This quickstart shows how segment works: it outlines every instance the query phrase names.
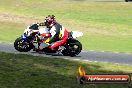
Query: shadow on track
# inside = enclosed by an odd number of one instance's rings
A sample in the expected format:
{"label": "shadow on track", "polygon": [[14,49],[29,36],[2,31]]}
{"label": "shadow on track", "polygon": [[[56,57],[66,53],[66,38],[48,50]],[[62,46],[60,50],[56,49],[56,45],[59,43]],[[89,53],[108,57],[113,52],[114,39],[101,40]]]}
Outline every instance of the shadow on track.
{"label": "shadow on track", "polygon": [[[34,54],[38,54],[43,55],[41,54],[46,55],[54,56],[67,57],[71,57],[69,56],[65,56],[60,53],[49,53],[39,52],[41,53],[37,52],[30,52]],[[78,55],[76,56],[73,57],[82,57]]]}

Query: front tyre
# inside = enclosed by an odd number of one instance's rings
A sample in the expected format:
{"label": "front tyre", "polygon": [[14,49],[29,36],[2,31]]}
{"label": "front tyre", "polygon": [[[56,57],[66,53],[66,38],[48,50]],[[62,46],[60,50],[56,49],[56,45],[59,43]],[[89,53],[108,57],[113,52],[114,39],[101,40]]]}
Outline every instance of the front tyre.
{"label": "front tyre", "polygon": [[69,41],[66,45],[65,48],[67,48],[63,50],[62,53],[64,56],[71,56],[72,57],[77,55],[81,52],[82,48],[82,44],[77,40],[74,39],[70,40]]}
{"label": "front tyre", "polygon": [[26,40],[24,40],[20,37],[16,39],[14,43],[14,46],[17,51],[23,52],[27,52],[31,50],[32,48],[32,44],[31,44]]}

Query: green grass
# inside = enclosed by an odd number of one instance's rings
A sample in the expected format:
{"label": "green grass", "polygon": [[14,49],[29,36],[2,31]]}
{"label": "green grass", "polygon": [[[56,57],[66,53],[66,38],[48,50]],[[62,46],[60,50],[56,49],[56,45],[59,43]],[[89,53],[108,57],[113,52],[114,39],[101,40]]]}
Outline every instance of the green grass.
{"label": "green grass", "polygon": [[105,51],[112,51],[123,52],[127,52],[131,53],[132,49],[132,47],[129,45],[132,45],[132,39],[131,41],[132,37],[132,36],[126,36],[128,37],[124,36],[112,36],[114,37],[104,35],[100,35],[96,34],[95,36],[95,34],[91,35],[92,34],[87,34],[87,36],[80,38],[80,40],[81,42],[85,42],[86,41],[86,40],[83,40],[84,37],[86,39],[87,38],[87,41],[85,45],[85,43],[83,45],[84,48],[85,46],[85,49],[90,50],[88,49],[93,50],[95,50],[100,51],[101,49]]}
{"label": "green grass", "polygon": [[[81,85],[77,84],[76,78],[78,70],[78,67],[81,65],[85,69],[87,74],[109,74],[120,73],[120,74],[124,73],[128,73],[132,72],[132,66],[130,65],[123,65],[110,63],[94,62],[86,62],[67,60],[59,58],[54,58],[40,57],[28,55],[20,54],[14,54],[4,53],[0,52],[0,88],[42,88],[93,88],[93,86],[91,85]],[[101,85],[97,85],[96,84],[97,88],[127,88],[127,85],[125,84],[99,84]]]}
{"label": "green grass", "polygon": [[[107,1],[101,0],[71,0],[39,0],[36,4],[36,0],[12,0],[14,1],[8,0],[1,0],[0,7],[0,16],[3,15],[7,14],[5,15],[9,16],[6,21],[4,16],[2,18],[0,24],[1,28],[0,29],[0,41],[6,41],[11,42],[15,40],[16,36],[16,35],[20,35],[25,26],[35,21],[38,22],[38,21],[42,22],[44,17],[48,15],[48,14],[52,14],[56,15],[57,20],[70,30],[78,30],[84,32],[84,37],[78,39],[83,43],[84,49],[91,50],[101,50],[110,51],[127,52],[132,53],[132,45],[131,47],[132,41],[132,28],[131,24],[132,22],[132,18],[131,13],[132,15],[132,9],[131,11],[132,6],[131,3],[126,3],[122,1],[124,0],[105,0]],[[5,31],[7,31],[8,29],[9,35],[10,36],[5,36],[3,35],[7,35]],[[9,29],[14,29],[14,34],[11,33],[13,32]],[[15,20],[8,18],[14,18],[19,18]],[[7,21],[8,27],[7,27],[6,23]],[[4,20],[4,24],[2,24],[3,22]],[[13,24],[15,25],[17,26],[13,26]],[[12,38],[9,37],[12,36]]]}
{"label": "green grass", "polygon": [[15,39],[20,36],[23,32],[23,27],[24,25],[19,23],[5,22],[0,22],[0,41],[5,42],[9,41],[7,42],[13,42],[14,40]]}

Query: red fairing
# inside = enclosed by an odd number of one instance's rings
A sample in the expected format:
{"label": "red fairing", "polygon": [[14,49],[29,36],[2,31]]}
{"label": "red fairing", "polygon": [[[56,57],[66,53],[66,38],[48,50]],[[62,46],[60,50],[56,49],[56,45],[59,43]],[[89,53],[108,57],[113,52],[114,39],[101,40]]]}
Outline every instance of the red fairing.
{"label": "red fairing", "polygon": [[68,32],[65,28],[64,34],[60,40],[61,41],[58,41],[54,43],[49,47],[52,49],[57,48],[57,47],[62,45],[62,44],[66,43],[66,42],[68,38]]}
{"label": "red fairing", "polygon": [[41,35],[41,36],[46,37],[50,37],[52,35],[49,33],[44,33],[42,34]]}

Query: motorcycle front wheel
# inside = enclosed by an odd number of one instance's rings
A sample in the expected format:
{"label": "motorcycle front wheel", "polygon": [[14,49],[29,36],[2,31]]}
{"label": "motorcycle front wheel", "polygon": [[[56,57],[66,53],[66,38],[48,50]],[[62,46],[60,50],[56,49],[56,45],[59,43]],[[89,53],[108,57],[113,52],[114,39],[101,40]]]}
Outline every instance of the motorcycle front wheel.
{"label": "motorcycle front wheel", "polygon": [[26,40],[24,40],[20,37],[16,39],[14,43],[14,46],[17,51],[23,52],[27,52],[31,50],[32,48],[32,44],[31,44]]}

